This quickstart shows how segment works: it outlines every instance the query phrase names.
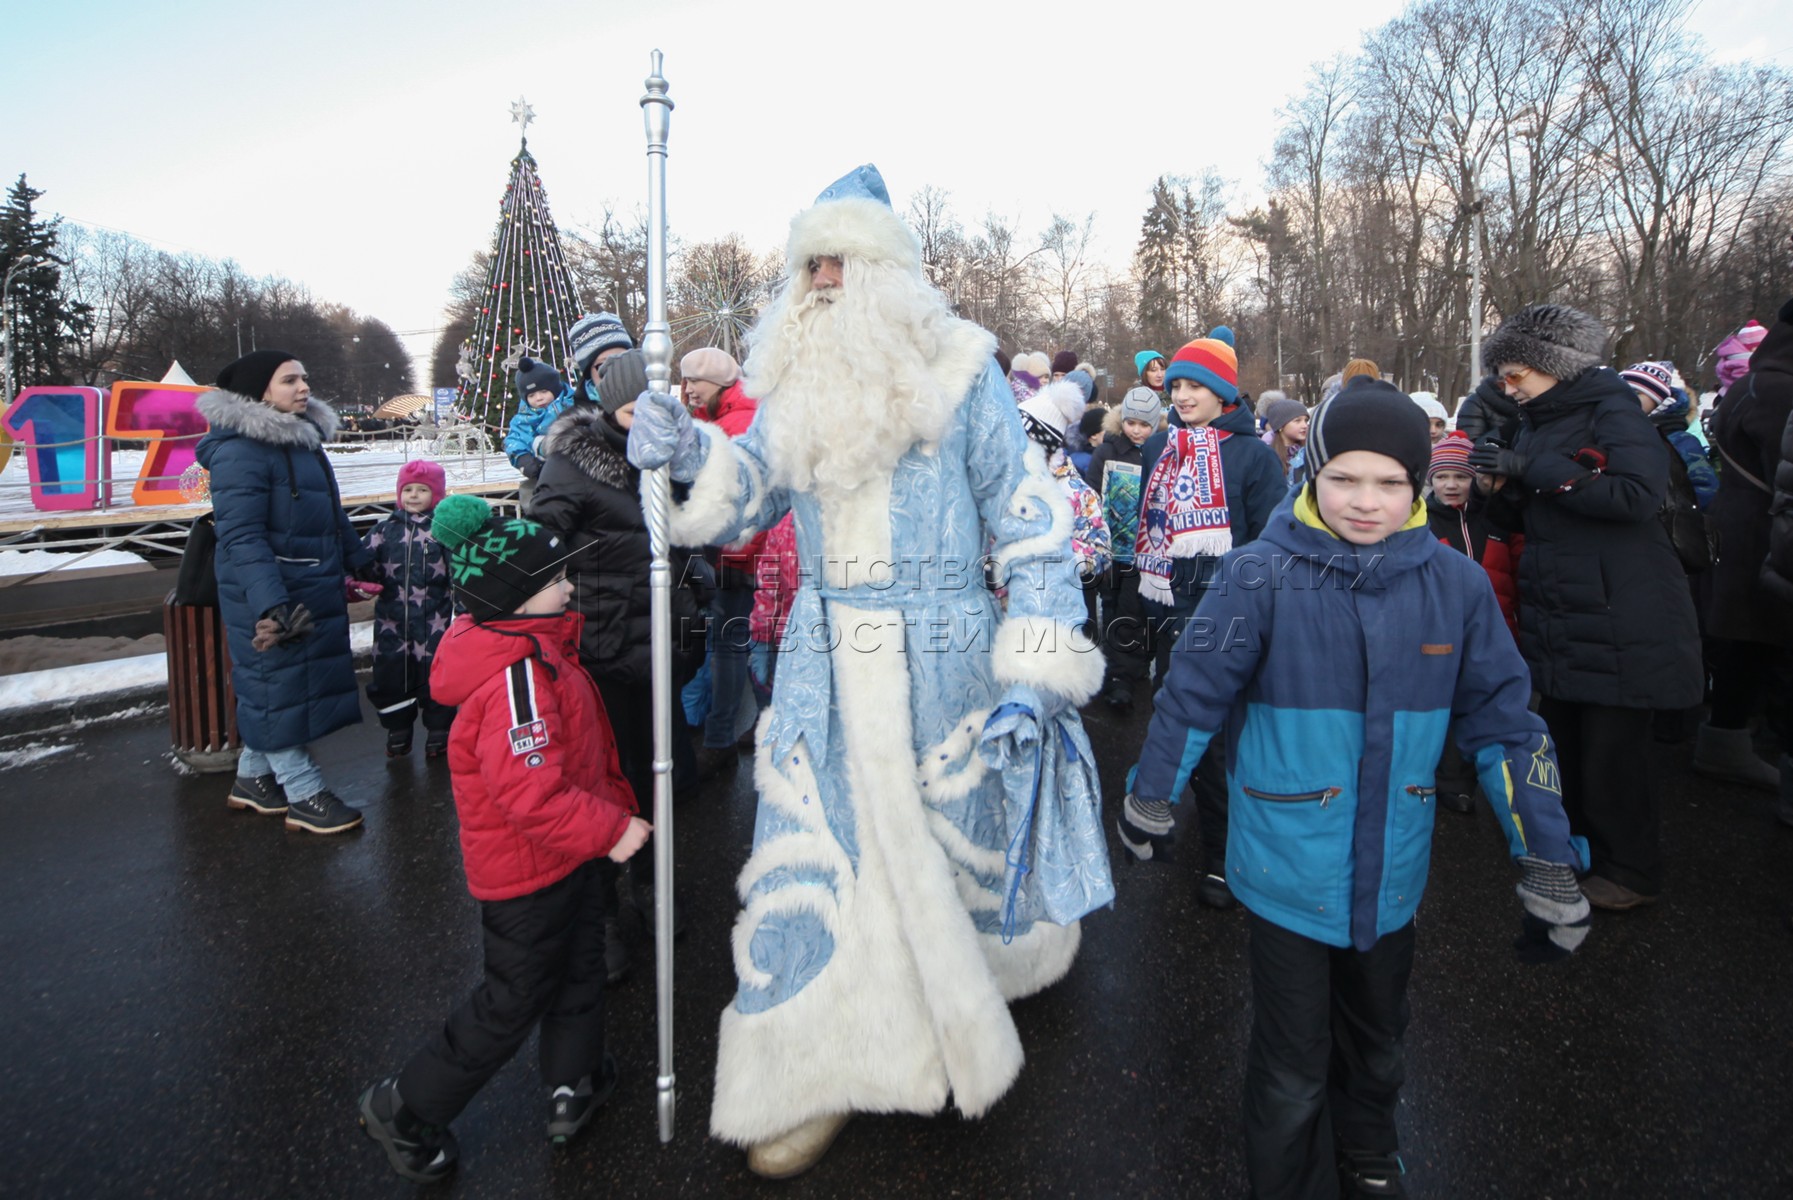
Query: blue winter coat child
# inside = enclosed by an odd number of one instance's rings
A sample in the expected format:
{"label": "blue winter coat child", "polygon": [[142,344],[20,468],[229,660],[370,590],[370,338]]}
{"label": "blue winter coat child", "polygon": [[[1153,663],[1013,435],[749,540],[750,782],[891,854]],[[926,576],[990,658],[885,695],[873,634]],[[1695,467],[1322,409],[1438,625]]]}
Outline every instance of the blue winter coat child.
{"label": "blue winter coat child", "polygon": [[[532,480],[539,475],[545,456],[545,435],[555,419],[571,408],[576,396],[557,370],[547,364],[525,357],[519,361],[516,379],[519,407],[510,422],[503,444],[505,454],[514,467]],[[539,409],[528,404],[528,395],[535,390],[546,390],[554,393],[554,398]]]}
{"label": "blue winter coat child", "polygon": [[1278,507],[1261,539],[1225,555],[1171,660],[1132,786],[1142,802],[1176,799],[1213,737],[1226,730],[1230,824],[1226,853],[1227,882],[1239,900],[1265,920],[1329,945],[1365,950],[1411,921],[1425,889],[1434,816],[1435,771],[1450,725],[1465,756],[1473,760],[1514,855],[1585,867],[1585,845],[1569,835],[1553,752],[1542,720],[1528,709],[1530,680],[1481,567],[1432,538],[1421,501],[1403,529],[1376,545],[1360,547],[1341,540],[1320,521],[1310,490]]}
{"label": "blue winter coat child", "polygon": [[[202,395],[196,404],[211,426],[196,448],[196,458],[209,472],[217,538],[216,565],[220,606],[231,656],[239,732],[245,745],[264,752],[301,746],[360,719],[360,700],[349,643],[345,577],[370,560],[343,508],[334,474],[322,447],[339,425],[333,409],[312,397],[301,415],[280,412],[258,399],[217,389]],[[251,646],[256,622],[274,610],[301,604],[309,610],[316,624],[311,633],[260,652]]]}

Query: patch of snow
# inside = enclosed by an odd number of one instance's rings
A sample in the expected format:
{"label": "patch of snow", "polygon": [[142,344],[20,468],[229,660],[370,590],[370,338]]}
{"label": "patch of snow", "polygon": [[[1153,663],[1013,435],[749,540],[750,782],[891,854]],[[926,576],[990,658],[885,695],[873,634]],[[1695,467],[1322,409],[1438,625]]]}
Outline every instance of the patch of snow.
{"label": "patch of snow", "polygon": [[73,745],[68,743],[52,744],[34,742],[14,750],[0,751],[0,769],[13,769],[46,759],[73,749]]}
{"label": "patch of snow", "polygon": [[126,551],[108,549],[91,552],[57,552],[38,550],[0,550],[0,576],[32,575],[65,568],[128,567],[152,569],[143,557]]}
{"label": "patch of snow", "polygon": [[[0,676],[0,712],[94,698],[154,686],[167,685],[167,659],[165,654],[153,654]],[[372,651],[373,621],[351,625],[350,651],[357,655]],[[137,716],[153,711],[154,705],[140,705],[121,714],[111,714],[103,719],[112,720],[121,715]]]}

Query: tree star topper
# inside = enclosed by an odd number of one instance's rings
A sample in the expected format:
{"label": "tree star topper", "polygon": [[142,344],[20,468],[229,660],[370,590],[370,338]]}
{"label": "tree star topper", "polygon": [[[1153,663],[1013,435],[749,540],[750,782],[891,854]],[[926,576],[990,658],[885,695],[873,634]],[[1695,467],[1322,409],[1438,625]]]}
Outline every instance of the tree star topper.
{"label": "tree star topper", "polygon": [[513,103],[510,109],[513,120],[522,127],[522,134],[526,139],[527,131],[527,126],[534,118],[533,109],[521,95],[517,101]]}

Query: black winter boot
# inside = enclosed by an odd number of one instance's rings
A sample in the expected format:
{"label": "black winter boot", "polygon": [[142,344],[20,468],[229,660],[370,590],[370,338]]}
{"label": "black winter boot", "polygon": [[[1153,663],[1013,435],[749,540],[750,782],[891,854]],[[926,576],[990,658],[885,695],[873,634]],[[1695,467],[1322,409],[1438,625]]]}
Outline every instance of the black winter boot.
{"label": "black winter boot", "polygon": [[428,730],[426,735],[425,752],[426,758],[433,759],[445,757],[448,751],[450,731],[446,729],[440,730]]}
{"label": "black winter boot", "polygon": [[418,1183],[433,1183],[445,1177],[458,1162],[458,1144],[448,1128],[425,1125],[401,1103],[395,1078],[389,1078],[363,1092],[359,1104],[360,1122],[369,1136],[381,1145],[393,1169],[405,1179]]}
{"label": "black winter boot", "polygon": [[260,815],[279,815],[288,811],[288,800],[275,775],[270,774],[252,777],[237,776],[227,800],[227,807],[240,810],[248,810]]}
{"label": "black winter boot", "polygon": [[408,756],[411,752],[413,744],[413,730],[408,724],[405,728],[389,728],[387,732],[386,747],[387,758],[398,758]]}

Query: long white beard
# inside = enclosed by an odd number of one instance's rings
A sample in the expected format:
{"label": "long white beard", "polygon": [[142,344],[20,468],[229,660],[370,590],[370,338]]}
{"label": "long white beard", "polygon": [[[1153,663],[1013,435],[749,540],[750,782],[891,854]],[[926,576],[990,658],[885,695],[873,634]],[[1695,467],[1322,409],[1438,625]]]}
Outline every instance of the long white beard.
{"label": "long white beard", "polygon": [[850,492],[870,477],[886,475],[912,446],[941,439],[959,397],[946,395],[931,369],[954,322],[938,293],[902,269],[849,260],[844,287],[823,292],[785,288],[768,307],[755,330],[746,366],[746,390],[760,400],[760,421],[773,484],[824,495]]}

